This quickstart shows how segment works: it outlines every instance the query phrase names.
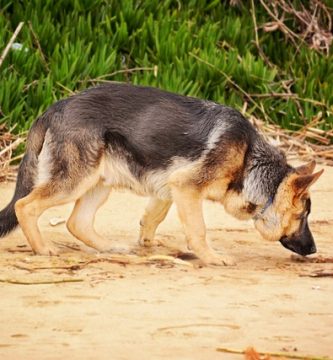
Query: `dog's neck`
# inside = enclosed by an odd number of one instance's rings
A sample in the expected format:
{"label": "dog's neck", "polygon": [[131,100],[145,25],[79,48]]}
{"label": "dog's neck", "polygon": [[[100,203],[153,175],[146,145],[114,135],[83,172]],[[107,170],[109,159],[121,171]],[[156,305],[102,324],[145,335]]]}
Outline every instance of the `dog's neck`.
{"label": "dog's neck", "polygon": [[273,201],[275,195],[278,187],[291,168],[287,163],[285,156],[280,150],[267,143],[261,136],[255,142],[249,149],[247,155],[246,164],[243,181],[243,193],[245,198],[250,202],[256,205],[264,206],[269,201]]}

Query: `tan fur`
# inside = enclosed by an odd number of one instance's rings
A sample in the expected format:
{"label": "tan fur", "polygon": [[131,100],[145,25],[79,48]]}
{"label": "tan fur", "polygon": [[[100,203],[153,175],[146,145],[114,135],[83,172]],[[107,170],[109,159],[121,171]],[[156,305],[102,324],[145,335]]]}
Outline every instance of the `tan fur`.
{"label": "tan fur", "polygon": [[[287,176],[282,182],[279,187],[273,204],[268,210],[263,218],[255,222],[255,226],[264,238],[268,240],[275,241],[279,240],[283,236],[288,236],[296,232],[299,227],[300,223],[299,215],[303,212],[305,204],[305,199],[309,197],[308,189],[320,176],[323,172],[323,170],[311,175],[304,175],[304,171],[306,167],[301,170],[302,176],[296,171]],[[302,189],[295,187],[295,182],[307,176],[311,177],[305,182],[303,182]],[[307,167],[308,172],[313,171],[312,165]]]}
{"label": "tan fur", "polygon": [[67,223],[68,230],[78,239],[88,246],[100,251],[105,251],[110,250],[110,242],[101,237],[94,229],[94,223],[96,212],[100,206],[102,206],[108,198],[111,188],[103,185],[101,181],[94,187],[77,200],[71,215]]}
{"label": "tan fur", "polygon": [[313,160],[308,163],[297,167],[295,169],[297,173],[297,174],[302,175],[307,175],[312,174],[315,168],[316,164],[315,160]]}
{"label": "tan fur", "polygon": [[239,219],[245,220],[251,218],[252,214],[248,210],[249,203],[245,200],[242,194],[232,190],[228,190],[229,185],[237,176],[238,171],[242,168],[245,154],[245,147],[239,147],[230,150],[227,158],[223,159],[222,166],[218,168],[213,176],[214,180],[207,184],[204,190],[204,197],[210,200],[217,201],[224,205],[226,212]]}
{"label": "tan fur", "polygon": [[204,199],[208,199],[218,201],[227,206],[227,211],[242,217],[242,210],[245,202],[241,201],[233,207],[231,204],[233,200],[228,196],[228,186],[235,177],[241,166],[244,158],[245,148],[230,151],[228,158],[224,159],[223,166],[216,168],[211,173],[202,175],[199,179],[197,175],[201,173],[201,169],[198,169],[199,163],[191,167],[184,168],[172,174],[169,180],[169,184],[172,190],[172,198],[176,205],[180,219],[184,229],[188,245],[205,264],[212,264],[219,265],[223,264],[228,265],[234,264],[234,260],[227,256],[218,254],[211,248],[206,239],[206,229],[203,217],[202,208],[202,203]]}
{"label": "tan fur", "polygon": [[207,242],[206,237],[206,230],[202,210],[202,206],[203,196],[193,187],[179,187],[172,184],[172,191],[173,199],[177,207],[180,220],[182,224],[189,248],[206,264],[223,265],[230,265],[234,264],[234,260],[227,256],[218,255],[210,246]]}
{"label": "tan fur", "polygon": [[17,201],[15,205],[15,211],[23,232],[32,248],[35,253],[41,255],[56,255],[58,251],[50,244],[45,242],[42,238],[38,228],[38,219],[45,210],[51,207],[64,204],[76,200],[97,184],[100,178],[99,170],[84,179],[71,193],[63,192],[52,194],[50,192],[50,187],[45,185],[37,187],[27,196]]}
{"label": "tan fur", "polygon": [[195,180],[200,169],[196,166],[190,166],[179,170],[172,174],[169,179],[169,185],[172,191],[172,198],[176,205],[179,217],[182,224],[188,245],[188,246],[206,264],[223,264],[223,260],[216,254],[206,241],[206,230],[202,212],[202,204],[204,197],[203,191],[204,187],[203,186],[199,186]]}
{"label": "tan fur", "polygon": [[225,196],[224,201],[224,205],[226,212],[227,212],[231,215],[240,220],[247,220],[253,217],[253,214],[248,210],[249,208],[250,203],[244,199],[243,195],[238,193],[234,191],[228,191]]}
{"label": "tan fur", "polygon": [[291,183],[295,196],[296,197],[301,197],[303,193],[305,193],[309,187],[317,181],[322,174],[324,170],[322,168],[322,170],[314,174],[307,174],[298,176],[293,180],[292,185]]}
{"label": "tan fur", "polygon": [[143,246],[152,246],[156,230],[158,226],[165,218],[172,203],[172,200],[164,200],[153,197],[150,200],[143,216],[140,222],[140,229],[139,244]]}

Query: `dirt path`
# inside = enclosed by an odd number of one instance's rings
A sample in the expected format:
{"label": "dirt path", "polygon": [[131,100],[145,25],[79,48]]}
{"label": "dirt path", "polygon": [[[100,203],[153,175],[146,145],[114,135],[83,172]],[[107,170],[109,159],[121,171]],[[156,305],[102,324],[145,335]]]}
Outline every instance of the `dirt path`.
{"label": "dirt path", "polygon": [[[239,222],[226,215],[218,204],[205,203],[205,213],[209,237],[217,251],[223,249],[238,260],[236,267],[200,268],[158,261],[140,265],[122,265],[110,262],[110,256],[87,253],[68,233],[64,224],[51,228],[48,221],[55,216],[68,217],[72,205],[52,209],[44,214],[40,222],[43,234],[64,250],[59,258],[34,257],[19,229],[0,242],[0,281],[29,282],[57,282],[61,283],[25,285],[0,282],[0,359],[109,359],[243,359],[243,356],[217,352],[219,347],[242,350],[253,345],[257,350],[302,355],[333,356],[333,277],[314,278],[303,276],[322,269],[333,272],[333,264],[299,263],[291,260],[290,253],[279,245],[263,241],[250,222]],[[147,256],[136,245],[138,222],[147,200],[127,193],[114,193],[98,214],[97,229],[114,244],[116,251]],[[312,194],[313,208],[310,221],[320,255],[333,257],[333,168],[326,168],[326,172],[314,187]],[[158,239],[171,247],[184,248],[185,242],[173,207],[166,220],[160,227]],[[13,184],[0,184],[0,208],[6,204],[13,192]],[[175,250],[159,246],[153,253],[175,255]]]}

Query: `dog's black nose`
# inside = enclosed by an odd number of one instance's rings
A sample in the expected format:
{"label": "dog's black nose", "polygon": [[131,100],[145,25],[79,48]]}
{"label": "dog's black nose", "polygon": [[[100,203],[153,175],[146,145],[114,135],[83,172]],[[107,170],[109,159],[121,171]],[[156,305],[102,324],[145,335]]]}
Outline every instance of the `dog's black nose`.
{"label": "dog's black nose", "polygon": [[310,250],[309,254],[312,254],[317,252],[316,246],[314,243]]}
{"label": "dog's black nose", "polygon": [[316,253],[317,249],[313,240],[312,243],[308,244],[303,244],[303,243],[299,241],[295,241],[295,239],[286,237],[282,237],[280,240],[281,244],[286,248],[300,255],[304,256]]}

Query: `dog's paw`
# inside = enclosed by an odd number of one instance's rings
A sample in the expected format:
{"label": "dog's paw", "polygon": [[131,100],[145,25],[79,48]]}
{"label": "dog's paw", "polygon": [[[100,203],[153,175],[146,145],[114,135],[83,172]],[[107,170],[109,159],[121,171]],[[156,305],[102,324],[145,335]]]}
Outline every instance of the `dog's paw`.
{"label": "dog's paw", "polygon": [[231,257],[227,255],[211,254],[199,258],[204,262],[205,265],[222,266],[220,265],[227,266],[235,266],[236,264],[235,260]]}
{"label": "dog's paw", "polygon": [[144,237],[140,237],[138,241],[139,245],[143,247],[152,247],[157,245],[158,244],[155,240]]}
{"label": "dog's paw", "polygon": [[52,244],[48,244],[42,246],[37,249],[34,250],[34,252],[36,255],[49,256],[55,256],[59,255],[59,249],[53,245]]}

